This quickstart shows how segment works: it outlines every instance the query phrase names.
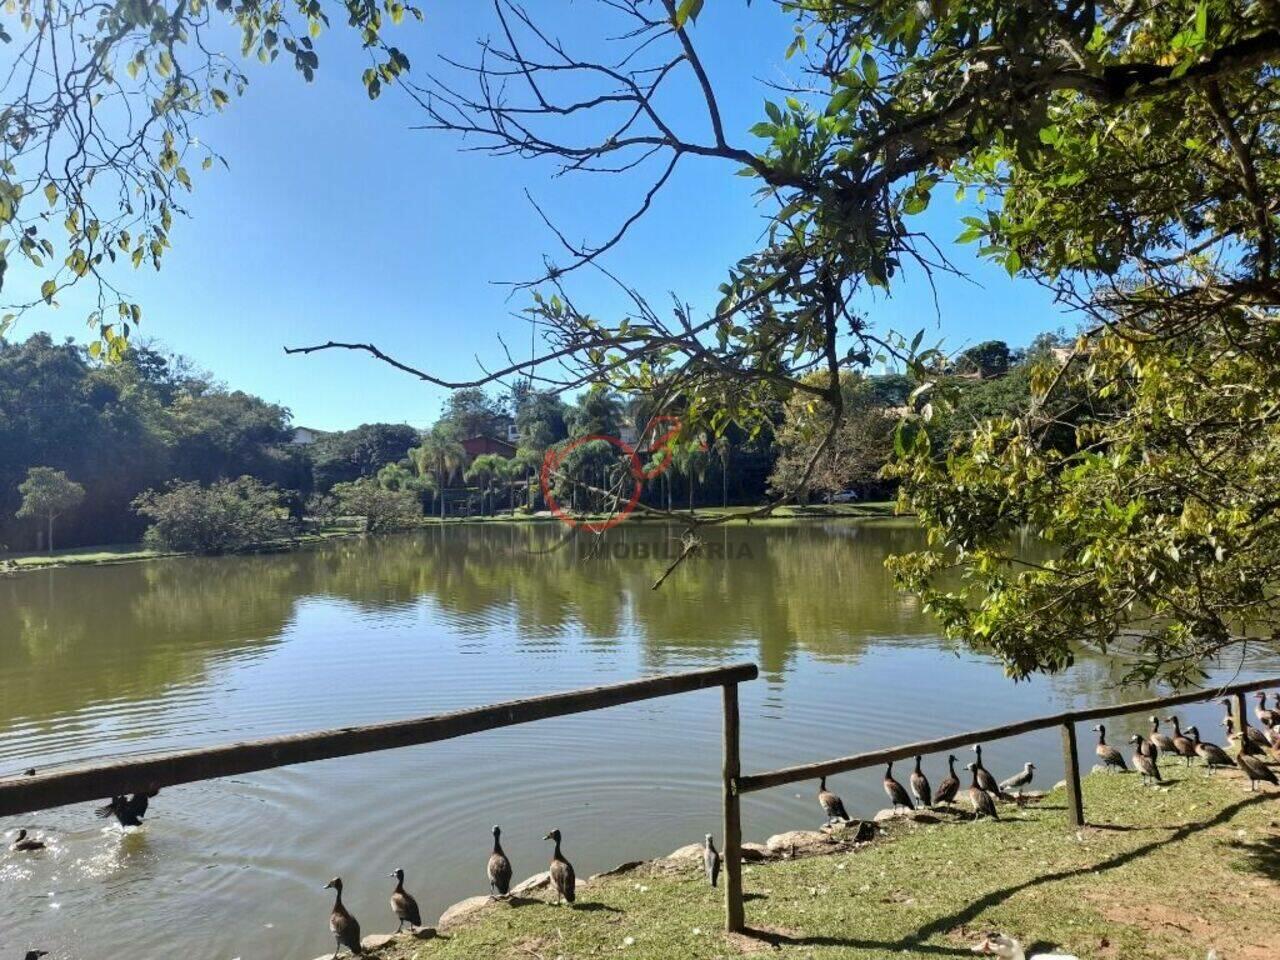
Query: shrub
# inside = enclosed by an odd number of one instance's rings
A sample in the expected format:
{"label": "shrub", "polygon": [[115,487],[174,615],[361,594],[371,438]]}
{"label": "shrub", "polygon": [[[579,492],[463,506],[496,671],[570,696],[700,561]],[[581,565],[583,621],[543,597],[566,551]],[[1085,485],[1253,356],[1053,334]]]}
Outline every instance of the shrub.
{"label": "shrub", "polygon": [[219,480],[206,487],[191,481],[174,481],[161,491],[149,490],[136,498],[133,505],[136,512],[152,522],[145,534],[146,543],[153,548],[209,554],[235,552],[287,536],[290,530],[279,491],[247,475],[234,480]]}
{"label": "shrub", "polygon": [[387,490],[370,477],[358,481],[336,484],[332,491],[339,503],[339,510],[342,514],[364,518],[366,532],[383,532],[415,526],[422,520],[422,509],[417,496],[409,490]]}

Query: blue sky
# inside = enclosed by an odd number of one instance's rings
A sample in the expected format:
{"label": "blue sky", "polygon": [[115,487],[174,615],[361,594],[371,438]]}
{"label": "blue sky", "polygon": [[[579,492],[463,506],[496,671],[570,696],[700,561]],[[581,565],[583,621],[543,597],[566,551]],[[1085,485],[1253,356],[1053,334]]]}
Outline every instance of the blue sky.
{"label": "blue sky", "polygon": [[[283,60],[270,67],[251,62],[247,95],[198,130],[231,164],[197,176],[188,219],[177,222],[163,271],[141,270],[118,278],[146,311],[140,334],[161,340],[230,384],[291,408],[296,423],[331,430],[379,420],[425,425],[437,416],[444,394],[359,354],[336,353],[286,357],[282,347],[335,339],[367,341],[412,364],[455,379],[475,375],[477,356],[491,365],[503,361],[499,333],[512,345],[528,344],[528,326],[514,316],[529,301],[494,282],[533,277],[556,242],[523,196],[526,187],[571,238],[598,241],[610,235],[648,184],[638,176],[551,178],[549,165],[464,152],[450,135],[412,129],[424,120],[419,108],[396,90],[370,103],[358,79],[367,57],[340,25],[320,39],[321,70],[308,85]],[[672,291],[696,306],[712,306],[726,267],[754,247],[764,223],[751,195],[752,183],[723,161],[693,159],[683,165],[648,215],[606,261],[610,268],[658,304]],[[978,284],[940,277],[940,318],[924,277],[908,274],[890,297],[865,304],[877,327],[942,340],[953,347],[995,337],[1017,345],[1067,322],[1041,290],[974,259],[969,248],[954,248],[955,259]],[[693,34],[716,89],[731,141],[750,149],[759,145],[744,131],[763,116],[766,85],[796,70],[782,58],[792,27],[772,3],[709,3]],[[438,54],[473,60],[474,41],[498,28],[490,5],[472,0],[426,0],[426,23],[407,21],[393,35],[418,72],[438,69]],[[595,46],[600,17],[595,4],[541,0],[530,6],[567,42]],[[42,330],[84,339],[84,302],[70,295],[59,309],[43,308],[24,317],[11,337]],[[686,71],[665,106],[683,133],[699,137],[707,124]],[[601,316],[615,315],[624,305],[609,286],[584,274],[570,287],[581,304]],[[959,234],[960,208],[941,190],[923,220],[941,243]]]}

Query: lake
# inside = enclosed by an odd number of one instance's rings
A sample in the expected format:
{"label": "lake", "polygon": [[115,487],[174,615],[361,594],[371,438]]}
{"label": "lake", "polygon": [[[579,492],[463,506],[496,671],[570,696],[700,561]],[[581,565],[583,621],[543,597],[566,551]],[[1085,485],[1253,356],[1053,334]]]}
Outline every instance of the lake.
{"label": "lake", "polygon": [[[919,545],[919,532],[907,521],[806,521],[717,528],[705,534],[707,550],[680,567],[659,591],[649,588],[677,547],[675,528],[623,524],[598,543],[564,542],[558,524],[449,526],[404,536],[334,541],[295,553],[60,569],[0,580],[0,775],[72,762],[416,716],[661,673],[753,659],[762,678],[741,688],[744,772],[816,760],[1064,708],[1142,695],[1113,687],[1124,666],[1088,655],[1064,675],[1014,685],[990,659],[941,640],[913,597],[896,592],[882,564],[887,554]],[[39,945],[59,958],[158,956],[178,948],[192,959],[312,958],[329,950],[327,879],[342,874],[349,904],[368,933],[393,929],[387,874],[401,865],[429,923],[452,901],[487,891],[484,875],[492,824],[499,823],[518,880],[546,868],[550,848],[540,837],[557,826],[580,877],[720,834],[718,689],[432,744],[165,790],[154,802],[145,828],[127,833],[94,818],[89,804],[0,822],[6,837],[22,825],[44,834],[52,848],[32,857],[0,852],[0,928],[8,955]],[[748,796],[743,803],[746,839],[821,823],[812,785],[802,784]],[[984,758],[1001,779],[1032,759],[1043,787],[1063,775],[1058,734],[1052,730],[990,745]],[[870,815],[886,805],[878,769],[833,779],[853,815]],[[1221,743],[1220,706],[1184,709]],[[1121,745],[1138,720],[1117,721],[1110,739]],[[945,758],[929,757],[925,770],[937,784]],[[1276,672],[1276,663],[1256,662],[1241,673]]]}

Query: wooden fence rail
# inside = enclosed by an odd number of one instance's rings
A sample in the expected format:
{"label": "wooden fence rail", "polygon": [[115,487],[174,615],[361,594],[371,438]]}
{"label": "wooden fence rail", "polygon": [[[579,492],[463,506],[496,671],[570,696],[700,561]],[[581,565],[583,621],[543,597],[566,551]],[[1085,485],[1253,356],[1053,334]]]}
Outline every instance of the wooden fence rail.
{"label": "wooden fence rail", "polygon": [[[1244,695],[1249,692],[1280,687],[1280,677],[1225,685],[1218,688],[1124,703],[1068,711],[847,756],[840,758],[737,777],[732,787],[740,795],[784,785],[866,768],[919,755],[939,753],[971,744],[1007,738],[1034,731],[1056,727],[1062,730],[1068,801],[1068,821],[1075,828],[1084,823],[1076,742],[1075,723],[1141,712],[1157,711],[1180,705],[1233,697],[1236,727],[1241,730],[1245,717]],[[743,903],[727,904],[727,928],[740,933],[745,927]],[[730,835],[726,830],[726,862],[742,853],[729,847]]]}

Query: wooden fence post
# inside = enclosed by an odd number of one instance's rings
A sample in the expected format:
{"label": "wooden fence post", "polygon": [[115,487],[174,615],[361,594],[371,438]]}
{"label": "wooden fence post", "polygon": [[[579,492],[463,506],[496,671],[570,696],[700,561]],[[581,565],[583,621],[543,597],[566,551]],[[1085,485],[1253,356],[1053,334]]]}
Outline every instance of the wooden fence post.
{"label": "wooden fence post", "polygon": [[1062,739],[1064,758],[1068,822],[1071,827],[1078,828],[1084,825],[1084,819],[1075,727],[1073,720],[1062,724]]}
{"label": "wooden fence post", "polygon": [[741,772],[740,749],[740,722],[737,683],[729,683],[722,686],[723,700],[723,801],[724,807],[723,846],[725,889],[726,931],[739,934],[745,927],[744,903],[743,899],[741,846],[742,838],[740,798],[737,787],[737,781]]}
{"label": "wooden fence post", "polygon": [[1245,696],[1243,692],[1238,692],[1234,695],[1235,717],[1235,731],[1243,736],[1247,722],[1247,717]]}

